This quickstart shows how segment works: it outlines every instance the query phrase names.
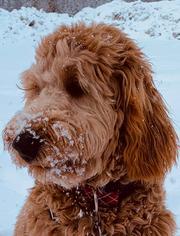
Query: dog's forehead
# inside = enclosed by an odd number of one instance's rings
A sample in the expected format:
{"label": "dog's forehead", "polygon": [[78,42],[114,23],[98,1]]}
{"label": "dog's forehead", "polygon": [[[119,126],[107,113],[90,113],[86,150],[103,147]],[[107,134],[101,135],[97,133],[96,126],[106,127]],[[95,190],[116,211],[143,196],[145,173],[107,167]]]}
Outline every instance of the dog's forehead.
{"label": "dog's forehead", "polygon": [[49,80],[50,84],[52,84],[52,80],[54,80],[53,84],[56,86],[57,82],[63,87],[63,80],[68,78],[73,79],[72,73],[69,73],[69,67],[74,74],[74,68],[78,75],[78,79],[83,88],[91,87],[94,91],[97,90],[102,94],[111,94],[111,90],[117,89],[116,83],[113,82],[113,74],[116,67],[120,63],[118,58],[121,52],[125,51],[127,43],[124,43],[126,38],[124,34],[118,29],[114,27],[105,25],[90,26],[81,25],[61,27],[53,33],[43,38],[36,51],[36,68],[38,68],[39,77],[43,80]]}
{"label": "dog's forehead", "polygon": [[[95,54],[96,58],[102,56],[109,56],[106,54],[111,54],[112,50],[112,46],[114,47],[119,39],[120,31],[117,29],[110,26],[105,25],[101,24],[97,25],[92,25],[88,27],[81,24],[71,26],[62,26],[57,30],[53,33],[45,37],[41,42],[39,46],[36,51],[36,60],[41,61],[43,60],[47,67],[51,66],[53,59],[58,56],[63,58],[63,61],[67,56],[72,57],[79,56],[88,50],[89,54],[86,55],[86,59],[90,55]],[[108,52],[108,48],[111,51],[111,52]]]}

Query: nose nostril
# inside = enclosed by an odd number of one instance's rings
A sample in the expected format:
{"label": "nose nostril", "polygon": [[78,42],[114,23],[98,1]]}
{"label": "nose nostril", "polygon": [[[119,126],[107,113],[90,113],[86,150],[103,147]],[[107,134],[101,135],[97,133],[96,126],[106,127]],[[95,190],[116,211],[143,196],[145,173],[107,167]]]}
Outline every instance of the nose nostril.
{"label": "nose nostril", "polygon": [[35,159],[41,145],[42,144],[40,136],[34,135],[35,132],[23,131],[25,132],[22,132],[17,136],[13,142],[12,147],[18,152],[22,159],[23,159],[27,162],[31,162]]}

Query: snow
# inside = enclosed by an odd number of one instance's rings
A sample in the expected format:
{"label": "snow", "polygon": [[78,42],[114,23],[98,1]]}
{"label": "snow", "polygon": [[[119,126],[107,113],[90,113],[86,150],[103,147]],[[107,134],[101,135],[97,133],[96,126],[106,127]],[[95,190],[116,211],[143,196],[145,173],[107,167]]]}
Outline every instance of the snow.
{"label": "snow", "polygon": [[33,43],[37,43],[41,37],[50,32],[61,24],[69,24],[83,20],[90,24],[92,21],[99,22],[106,22],[117,26],[124,30],[131,35],[140,36],[140,34],[144,38],[151,38],[180,39],[180,1],[176,0],[160,2],[144,3],[140,1],[129,3],[119,0],[115,0],[99,7],[95,9],[87,7],[82,10],[73,17],[71,17],[67,14],[47,13],[39,11],[34,8],[23,8],[19,10],[14,10],[10,13],[2,9],[0,11],[1,32],[0,37],[1,44],[7,44],[7,42],[12,42],[16,43],[21,39],[30,39]]}
{"label": "snow", "polygon": [[[144,3],[140,1],[129,3],[124,2],[120,0],[115,0],[110,3],[108,3],[95,9],[89,8],[85,8],[78,13],[74,17],[70,17],[66,14],[47,13],[31,8],[24,8],[10,12],[0,9],[0,105],[1,109],[0,122],[0,131],[1,133],[5,125],[16,112],[22,109],[23,103],[23,92],[16,87],[20,83],[18,79],[21,73],[31,65],[34,61],[35,48],[42,37],[55,29],[61,24],[70,24],[78,21],[83,20],[89,23],[93,21],[110,23],[124,30],[132,38],[137,42],[153,64],[155,83],[165,99],[175,126],[178,135],[180,136],[180,108],[179,104],[180,98],[180,16],[180,0],[163,1],[150,3]],[[3,143],[0,139],[0,236],[11,236],[18,212],[19,212],[28,193],[27,189],[33,186],[33,181],[25,169],[17,169],[12,163],[8,153],[3,150]],[[166,179],[165,186],[167,193],[167,206],[174,212],[179,230],[175,236],[180,236],[180,206],[179,202],[180,196],[180,165],[176,165]],[[65,132],[64,134],[69,139],[69,134]],[[33,20],[35,24],[30,24]],[[59,128],[55,125],[55,129]]]}
{"label": "snow", "polygon": [[73,146],[74,142],[74,141],[69,133],[69,131],[64,127],[62,125],[59,121],[56,121],[52,126],[52,127],[55,132],[57,136],[57,137],[61,138],[59,137],[63,137],[67,139],[69,144],[71,145],[69,146]]}

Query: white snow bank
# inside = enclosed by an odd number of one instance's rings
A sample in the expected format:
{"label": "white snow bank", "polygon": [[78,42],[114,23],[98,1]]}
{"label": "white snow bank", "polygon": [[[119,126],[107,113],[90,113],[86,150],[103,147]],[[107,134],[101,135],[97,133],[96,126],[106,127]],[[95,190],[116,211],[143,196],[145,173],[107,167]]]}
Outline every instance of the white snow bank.
{"label": "white snow bank", "polygon": [[0,8],[0,43],[4,44],[10,41],[15,43],[22,39],[27,39],[31,38],[32,42],[38,42],[41,37],[52,31],[61,24],[70,24],[74,22],[83,21],[89,23],[93,21],[98,22],[103,22],[115,25],[122,29],[132,37],[135,38],[149,38],[180,39],[180,1],[176,0],[168,1],[168,0],[157,2],[147,3],[139,1],[128,3],[121,0],[115,0],[111,2],[98,7],[95,9],[89,7],[85,8],[75,15],[76,16],[71,17],[67,14],[49,13],[45,13],[43,10],[39,11],[34,8],[22,8],[19,10],[14,10],[9,12]]}

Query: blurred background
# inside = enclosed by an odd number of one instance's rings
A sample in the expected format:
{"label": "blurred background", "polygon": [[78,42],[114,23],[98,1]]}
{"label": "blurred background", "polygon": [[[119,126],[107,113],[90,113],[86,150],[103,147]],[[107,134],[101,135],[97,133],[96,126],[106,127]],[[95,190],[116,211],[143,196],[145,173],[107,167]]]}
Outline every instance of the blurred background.
{"label": "blurred background", "polygon": [[[41,0],[31,0],[25,1],[27,0],[17,0],[19,1],[11,0],[0,0],[0,7],[10,11],[14,9],[19,9],[23,6],[24,7],[34,7],[38,9],[42,9],[47,12],[51,12],[68,13],[69,15],[73,15],[85,7],[89,6],[90,7],[96,7],[108,2],[111,2],[111,0],[46,0],[48,1]],[[161,1],[163,0],[140,0],[143,2],[156,2]],[[137,0],[123,0],[126,2],[134,2]]]}

